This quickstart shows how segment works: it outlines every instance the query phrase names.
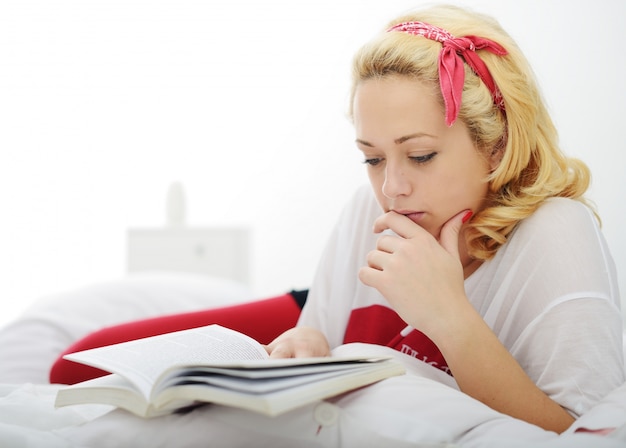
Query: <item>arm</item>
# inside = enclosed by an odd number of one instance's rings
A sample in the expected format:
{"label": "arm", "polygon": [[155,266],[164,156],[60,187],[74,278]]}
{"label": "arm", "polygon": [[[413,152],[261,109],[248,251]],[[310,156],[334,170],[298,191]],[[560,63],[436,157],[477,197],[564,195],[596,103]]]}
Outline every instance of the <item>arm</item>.
{"label": "arm", "polygon": [[383,216],[376,224],[375,230],[379,232],[388,227],[401,237],[383,236],[379,239],[377,249],[368,255],[368,265],[360,271],[360,278],[365,284],[377,288],[406,322],[425,333],[441,350],[461,390],[498,411],[558,432],[565,430],[574,420],[571,416],[537,387],[470,304],[465,294],[463,269],[458,249],[458,237],[463,212],[451,219],[444,228],[438,241],[421,228],[402,216],[391,213]]}
{"label": "arm", "polygon": [[443,353],[460,388],[464,392],[498,411],[558,433],[563,432],[574,422],[574,418],[564,409],[549,397],[535,385],[513,357],[500,342],[478,313],[469,305],[448,318],[448,328],[456,328],[455,332],[433,331],[430,336]]}

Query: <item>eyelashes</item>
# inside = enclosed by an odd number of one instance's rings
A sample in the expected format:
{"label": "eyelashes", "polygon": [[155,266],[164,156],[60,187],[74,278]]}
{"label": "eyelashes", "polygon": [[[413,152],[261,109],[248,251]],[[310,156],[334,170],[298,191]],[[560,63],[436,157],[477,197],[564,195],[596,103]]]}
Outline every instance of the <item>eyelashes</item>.
{"label": "eyelashes", "polygon": [[370,166],[376,166],[381,163],[381,161],[384,159],[380,158],[368,158],[364,160],[363,163]]}
{"label": "eyelashes", "polygon": [[[431,161],[437,154],[437,152],[433,152],[422,156],[410,156],[409,159],[419,165],[425,164]],[[385,158],[366,158],[363,163],[370,166],[376,166],[383,162]]]}
{"label": "eyelashes", "polygon": [[432,160],[436,155],[438,153],[434,152],[433,152],[422,156],[415,156],[409,157],[411,160],[419,164],[423,164],[428,162]]}

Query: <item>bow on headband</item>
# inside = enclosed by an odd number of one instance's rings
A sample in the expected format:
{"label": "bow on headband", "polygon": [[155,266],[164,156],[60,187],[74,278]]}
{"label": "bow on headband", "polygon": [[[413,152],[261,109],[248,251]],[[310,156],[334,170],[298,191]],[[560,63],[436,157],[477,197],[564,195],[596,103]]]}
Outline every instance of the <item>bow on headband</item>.
{"label": "bow on headband", "polygon": [[481,79],[491,93],[495,104],[504,112],[504,105],[502,97],[486,65],[474,51],[484,49],[496,55],[506,55],[507,51],[502,46],[491,40],[474,36],[454,37],[444,29],[422,22],[412,21],[398,24],[390,28],[387,32],[398,31],[413,35],[417,35],[442,43],[443,47],[439,55],[439,72],[440,86],[446,110],[446,123],[449,127],[454,123],[459,113],[464,82],[464,69],[463,62],[464,60]]}

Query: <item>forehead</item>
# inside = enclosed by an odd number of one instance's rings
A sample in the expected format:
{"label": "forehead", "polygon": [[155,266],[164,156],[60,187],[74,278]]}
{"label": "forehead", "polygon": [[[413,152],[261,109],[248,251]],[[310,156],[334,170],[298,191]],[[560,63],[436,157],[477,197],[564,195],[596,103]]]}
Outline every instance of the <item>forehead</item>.
{"label": "forehead", "polygon": [[357,133],[377,133],[383,131],[404,135],[408,133],[421,132],[431,133],[444,131],[446,127],[445,122],[444,108],[437,93],[437,88],[428,83],[405,77],[395,76],[380,78],[374,78],[363,81],[356,87],[353,104],[353,119]]}
{"label": "forehead", "polygon": [[418,96],[422,97],[427,96],[431,98],[442,105],[441,96],[439,93],[438,83],[426,81],[418,78],[395,74],[390,74],[384,76],[374,77],[362,80],[355,86],[355,97],[357,97],[365,92],[372,93],[370,92],[382,91],[389,93],[396,92],[401,93],[405,96]]}

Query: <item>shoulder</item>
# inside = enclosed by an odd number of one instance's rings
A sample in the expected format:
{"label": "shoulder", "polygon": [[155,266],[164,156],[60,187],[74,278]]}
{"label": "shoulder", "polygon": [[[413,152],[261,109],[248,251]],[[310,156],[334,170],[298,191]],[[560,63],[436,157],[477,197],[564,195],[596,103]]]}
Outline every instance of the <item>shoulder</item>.
{"label": "shoulder", "polygon": [[580,201],[573,199],[558,197],[548,199],[538,208],[536,212],[526,220],[530,222],[537,221],[559,222],[563,224],[570,224],[578,222],[590,221],[595,222],[595,216],[589,207]]}
{"label": "shoulder", "polygon": [[614,301],[619,301],[617,292],[615,266],[607,243],[600,229],[599,223],[591,209],[579,201],[563,198],[553,198],[548,200],[532,215],[521,222],[503,247],[503,253],[495,255],[501,260],[506,260],[514,266],[523,266],[527,285],[533,278],[540,289],[553,298],[588,296],[590,291],[594,291],[593,297],[612,297]]}
{"label": "shoulder", "polygon": [[521,251],[530,255],[534,253],[536,258],[547,260],[559,260],[559,263],[588,260],[590,262],[598,262],[604,259],[608,253],[607,247],[598,222],[592,210],[580,201],[566,198],[550,198],[543,203],[532,215],[520,222],[507,243],[515,251]]}
{"label": "shoulder", "polygon": [[566,198],[549,198],[532,215],[519,223],[518,227],[514,233],[513,238],[531,239],[535,241],[545,241],[553,245],[559,242],[572,238],[576,240],[589,237],[596,241],[600,236],[599,224],[592,210],[580,201]]}

